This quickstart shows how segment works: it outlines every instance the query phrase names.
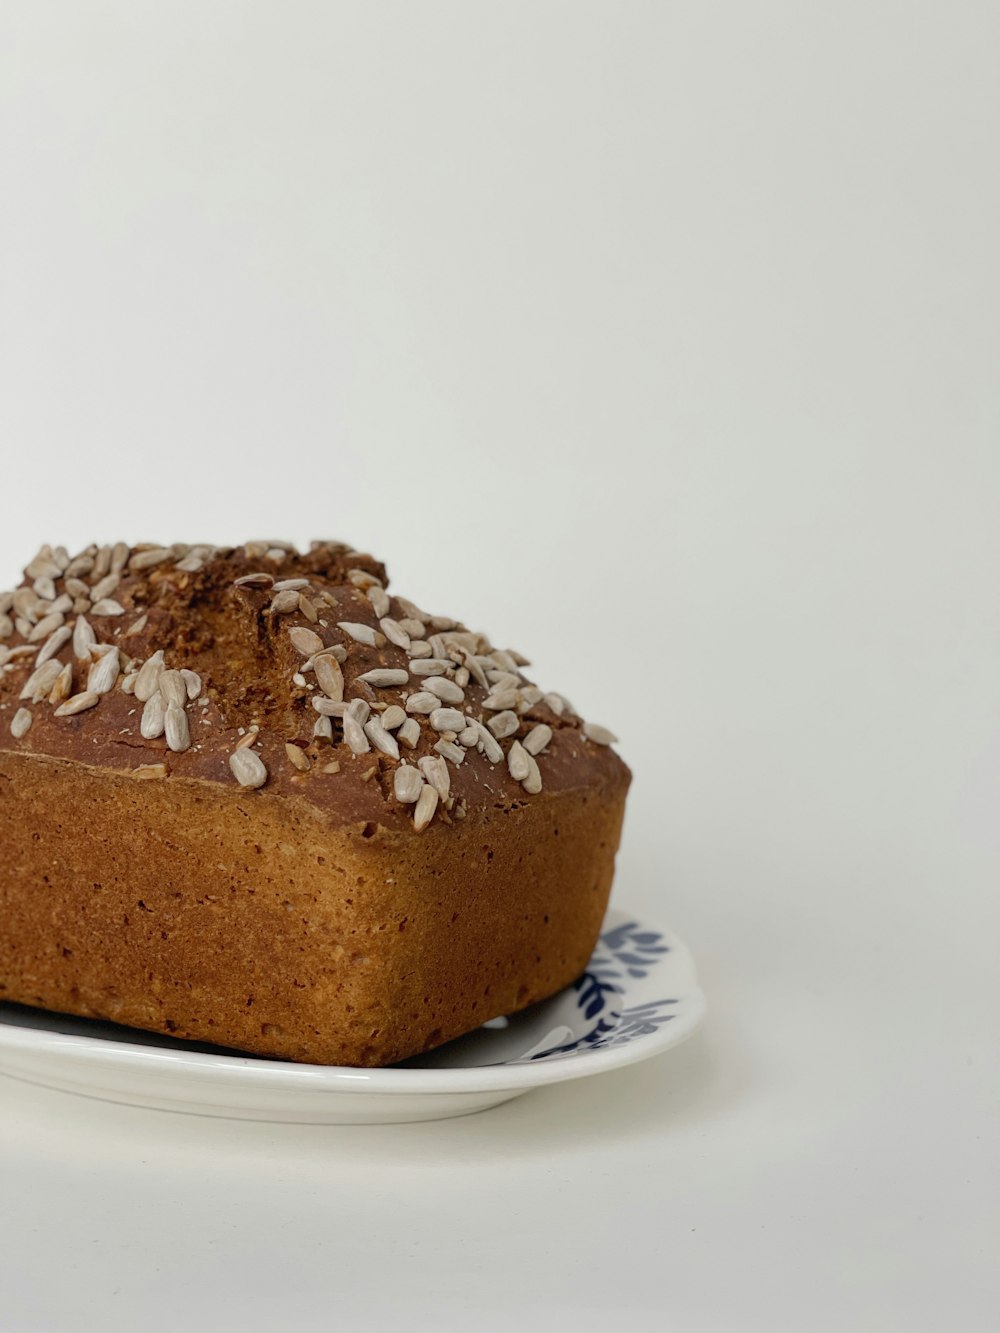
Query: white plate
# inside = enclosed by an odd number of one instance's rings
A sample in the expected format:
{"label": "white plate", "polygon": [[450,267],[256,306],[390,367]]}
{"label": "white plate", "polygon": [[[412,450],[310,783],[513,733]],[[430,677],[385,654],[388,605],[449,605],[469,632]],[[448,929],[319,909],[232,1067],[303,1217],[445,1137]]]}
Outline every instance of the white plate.
{"label": "white plate", "polygon": [[654,1056],[690,1036],[705,1012],[690,953],[677,938],[622,911],[611,910],[585,974],[559,994],[509,1018],[499,1018],[429,1054],[389,1068],[365,1069],[295,1064],[229,1053],[105,1023],[0,1003],[0,1073],[53,1088],[132,1105],[219,1117],[303,1123],[386,1123],[446,1118],[489,1108],[543,1085],[599,1073]]}

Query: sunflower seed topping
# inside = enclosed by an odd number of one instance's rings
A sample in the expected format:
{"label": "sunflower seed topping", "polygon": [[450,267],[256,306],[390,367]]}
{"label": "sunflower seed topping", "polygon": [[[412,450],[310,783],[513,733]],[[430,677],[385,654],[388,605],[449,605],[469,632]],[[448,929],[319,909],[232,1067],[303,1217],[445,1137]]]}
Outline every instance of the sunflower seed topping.
{"label": "sunflower seed topping", "polygon": [[515,781],[522,782],[531,775],[531,767],[529,761],[531,757],[524,749],[520,742],[515,740],[507,753],[507,765],[511,776]]}
{"label": "sunflower seed topping", "polygon": [[438,707],[430,715],[430,723],[433,729],[438,732],[452,732],[456,734],[465,727],[465,719],[462,713],[454,709]]}
{"label": "sunflower seed topping", "polygon": [[271,587],[274,582],[272,574],[262,571],[242,575],[234,580],[234,586],[238,587],[259,589]]}
{"label": "sunflower seed topping", "polygon": [[158,690],[159,677],[164,670],[164,655],[162,650],[158,650],[143,664],[139,670],[134,689],[135,697],[141,702],[147,702]]}
{"label": "sunflower seed topping", "polygon": [[400,759],[398,742],[389,732],[385,730],[381,722],[376,718],[372,718],[364,724],[364,732],[375,749],[394,759]]}
{"label": "sunflower seed topping", "polygon": [[289,637],[295,649],[304,655],[309,656],[322,652],[324,647],[322,639],[316,632],[306,627],[295,627],[288,629]]}
{"label": "sunflower seed topping", "polygon": [[39,703],[48,695],[60,673],[63,665],[57,661],[50,659],[37,668],[30,674],[20,692],[19,699]]}
{"label": "sunflower seed topping", "polygon": [[31,727],[33,717],[30,711],[24,707],[20,707],[14,714],[11,720],[10,729],[11,735],[16,739],[21,739]]}
{"label": "sunflower seed topping", "polygon": [[129,771],[128,776],[136,780],[158,780],[165,779],[168,775],[167,765],[161,763],[139,765],[136,769]]}
{"label": "sunflower seed topping", "polygon": [[311,699],[311,706],[320,715],[339,718],[345,716],[347,705],[341,700],[335,700],[324,696],[314,695]]}
{"label": "sunflower seed topping", "polygon": [[284,749],[287,757],[294,767],[303,772],[308,772],[311,767],[310,761],[308,757],[300,747],[290,742],[286,742]]}
{"label": "sunflower seed topping", "polygon": [[165,716],[165,733],[168,746],[173,752],[181,752],[188,749],[191,743],[189,725],[187,715],[183,707],[171,699],[167,706]]}
{"label": "sunflower seed topping", "polygon": [[95,603],[103,599],[108,598],[116,591],[120,581],[119,575],[115,573],[109,573],[92,587],[88,594]]}
{"label": "sunflower seed topping", "polygon": [[229,757],[229,766],[236,780],[241,786],[251,789],[261,788],[267,780],[268,775],[266,767],[263,761],[257,753],[247,748],[235,750]]}
{"label": "sunflower seed topping", "polygon": [[410,636],[397,621],[387,616],[383,616],[379,623],[381,629],[388,641],[408,652],[411,645]]}
{"label": "sunflower seed topping", "polygon": [[121,637],[127,637],[140,634],[145,629],[148,622],[148,614],[144,613],[135,620],[123,633]]}
{"label": "sunflower seed topping", "polygon": [[299,594],[291,589],[282,592],[278,592],[273,598],[268,609],[272,615],[291,614],[299,609]]}
{"label": "sunflower seed topping", "polygon": [[[411,659],[431,658],[433,651],[429,643],[419,640],[414,641],[412,639],[408,649]],[[411,669],[413,665],[413,661],[411,660]]]}
{"label": "sunflower seed topping", "polygon": [[520,725],[518,715],[508,709],[494,715],[486,724],[497,739],[502,739],[517,732]]}
{"label": "sunflower seed topping", "polygon": [[165,702],[158,691],[146,700],[140,720],[140,734],[145,739],[155,739],[163,734],[165,727]]}
{"label": "sunflower seed topping", "polygon": [[38,597],[46,601],[54,601],[57,595],[55,585],[51,577],[46,576],[42,576],[34,580],[33,588]]}
{"label": "sunflower seed topping", "polygon": [[533,727],[523,742],[524,747],[530,755],[535,756],[542,752],[548,745],[553,735],[552,730],[547,724],[541,723]]}
{"label": "sunflower seed topping", "polygon": [[60,611],[43,616],[30,630],[26,637],[29,643],[35,643],[45,639],[63,625],[64,617]]}
{"label": "sunflower seed topping", "polygon": [[71,697],[55,709],[54,716],[61,717],[74,715],[94,707],[100,701],[100,696],[94,692],[87,691],[75,695]]}
{"label": "sunflower seed topping", "polygon": [[104,598],[94,603],[91,608],[91,614],[96,617],[116,617],[125,614],[124,608],[118,601],[108,598]]}
{"label": "sunflower seed topping", "polygon": [[473,725],[468,725],[457,736],[458,743],[467,748],[473,748],[479,743],[479,730],[477,726]]}
{"label": "sunflower seed topping", "polygon": [[381,646],[379,640],[384,641],[384,637],[366,623],[346,622],[338,622],[338,627],[352,639],[367,646],[377,647]]}
{"label": "sunflower seed topping", "polygon": [[459,765],[464,761],[466,754],[465,750],[461,748],[452,741],[442,738],[433,747],[436,752],[454,764]]}
{"label": "sunflower seed topping", "polygon": [[369,753],[371,746],[362,724],[348,712],[344,714],[343,721],[344,739],[354,754]]}
{"label": "sunflower seed topping", "polygon": [[409,678],[408,671],[401,669],[395,669],[384,668],[380,669],[374,669],[360,675],[358,679],[376,688],[388,688],[394,686],[407,684]]}
{"label": "sunflower seed topping", "polygon": [[119,650],[114,646],[100,645],[103,650],[93,661],[88,672],[87,691],[100,695],[108,693],[114,686],[118,678],[120,662]]}
{"label": "sunflower seed topping", "polygon": [[332,700],[339,701],[344,699],[344,678],[340,665],[332,654],[323,653],[315,657],[313,667],[317,682],[324,693]]}
{"label": "sunflower seed topping", "polygon": [[542,789],[542,780],[540,770],[536,760],[532,754],[525,752],[529,767],[529,774],[522,782],[522,786],[526,793],[534,795],[539,793]]}
{"label": "sunflower seed topping", "polygon": [[406,804],[415,803],[418,799],[424,786],[424,781],[418,769],[408,763],[403,763],[395,770],[393,778],[393,788],[396,799],[401,803]]}
{"label": "sunflower seed topping", "polygon": [[289,578],[273,583],[273,591],[277,593],[288,590],[299,591],[310,588],[310,580],[302,578]]}
{"label": "sunflower seed topping", "polygon": [[202,690],[202,680],[200,675],[196,672],[186,668],[182,668],[180,673],[185,685],[186,692],[188,700],[195,700],[199,698]]}
{"label": "sunflower seed topping", "polygon": [[437,695],[430,692],[418,692],[409,696],[405,702],[405,710],[411,714],[430,714],[440,707],[441,702]]}
{"label": "sunflower seed topping", "polygon": [[39,650],[35,660],[36,665],[41,665],[59,652],[72,636],[72,630],[64,625],[52,632]]}
{"label": "sunflower seed topping", "polygon": [[56,707],[70,697],[72,690],[72,666],[68,662],[59,673],[49,693],[48,698],[51,705]]}
{"label": "sunflower seed topping", "polygon": [[168,560],[172,556],[169,548],[158,547],[144,550],[132,555],[129,566],[132,571],[139,572],[152,568]]}
{"label": "sunflower seed topping", "polygon": [[381,720],[382,726],[388,731],[394,731],[403,725],[406,721],[406,714],[403,708],[398,705],[390,705],[382,715]]}
{"label": "sunflower seed topping", "polygon": [[597,724],[587,722],[584,724],[583,731],[586,738],[599,745],[610,745],[616,742],[618,738],[611,731],[604,727]]}
{"label": "sunflower seed topping", "polygon": [[415,676],[431,677],[440,675],[451,668],[452,664],[449,659],[426,657],[412,660],[408,663],[410,671]]}
{"label": "sunflower seed topping", "polygon": [[408,718],[398,729],[396,733],[398,742],[410,749],[414,748],[420,740],[421,733],[419,724],[416,718]]}
{"label": "sunflower seed topping", "polygon": [[501,711],[516,708],[518,701],[516,689],[505,688],[491,693],[483,702],[483,707],[492,711]]}
{"label": "sunflower seed topping", "polygon": [[158,685],[160,693],[167,705],[174,704],[183,709],[187,699],[187,690],[186,685],[179,671],[175,670],[164,670],[160,675]]}
{"label": "sunflower seed topping", "polygon": [[438,756],[424,756],[418,760],[418,767],[425,780],[434,787],[442,801],[446,801],[450,793],[450,776],[447,764],[444,759]]}
{"label": "sunflower seed topping", "polygon": [[252,725],[236,744],[235,750],[240,751],[248,748],[252,746],[257,742],[259,735],[259,729],[256,725]]}
{"label": "sunflower seed topping", "polygon": [[333,738],[333,732],[332,723],[330,717],[325,715],[320,715],[315,721],[312,732],[313,738],[319,740],[324,739],[332,742]]}
{"label": "sunflower seed topping", "polygon": [[439,801],[439,793],[433,785],[425,784],[421,791],[414,810],[414,828],[417,833],[424,831],[432,821]]}
{"label": "sunflower seed topping", "polygon": [[391,606],[390,598],[381,586],[375,585],[368,589],[366,595],[376,614],[381,618],[387,616]]}

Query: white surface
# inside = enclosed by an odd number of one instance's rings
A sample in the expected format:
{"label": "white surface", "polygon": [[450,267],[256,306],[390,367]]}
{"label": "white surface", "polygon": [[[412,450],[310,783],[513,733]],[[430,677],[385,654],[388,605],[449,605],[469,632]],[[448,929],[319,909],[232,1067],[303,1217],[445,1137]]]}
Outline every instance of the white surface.
{"label": "white surface", "polygon": [[679,939],[628,912],[612,909],[605,918],[601,938],[582,977],[556,995],[510,1018],[501,1017],[403,1066],[373,1069],[295,1064],[194,1048],[189,1044],[104,1023],[0,1003],[0,1074],[68,1092],[151,1109],[225,1118],[305,1124],[394,1124],[439,1119],[479,1112],[544,1086],[595,1076],[655,1057],[691,1036],[703,1018],[705,1003],[690,953]]}
{"label": "white surface", "polygon": [[684,3],[156,4],[9,0],[0,11],[0,433],[5,483],[0,562],[10,575],[39,539],[344,535],[385,555],[403,593],[481,624],[533,655],[539,678],[618,731],[635,776],[617,892],[692,944],[713,1009],[703,1033],[668,1059],[575,1086],[551,1088],[468,1120],[390,1129],[245,1126],[116,1108],[4,1082],[0,1096],[0,1282],[5,1330],[436,1328],[603,1329],[621,1320],[691,1332],[996,1329],[1000,712],[997,518],[1000,483],[997,7],[970,3]]}

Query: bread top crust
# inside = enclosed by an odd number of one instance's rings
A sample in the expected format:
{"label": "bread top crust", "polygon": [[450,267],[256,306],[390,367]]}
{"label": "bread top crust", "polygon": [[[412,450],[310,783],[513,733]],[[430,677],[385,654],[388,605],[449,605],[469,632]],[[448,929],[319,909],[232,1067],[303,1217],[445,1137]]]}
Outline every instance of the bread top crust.
{"label": "bread top crust", "polygon": [[418,829],[573,790],[622,793],[631,778],[602,727],[588,727],[561,695],[543,693],[521,674],[524,658],[494,649],[486,638],[388,593],[385,567],[371,556],[334,542],[315,543],[305,554],[282,542],[229,547],[91,547],[72,560],[63,548],[41,548],[16,591],[0,595],[0,748],[134,773],[137,778],[203,780],[245,796],[251,782],[267,794],[303,798],[328,822]]}

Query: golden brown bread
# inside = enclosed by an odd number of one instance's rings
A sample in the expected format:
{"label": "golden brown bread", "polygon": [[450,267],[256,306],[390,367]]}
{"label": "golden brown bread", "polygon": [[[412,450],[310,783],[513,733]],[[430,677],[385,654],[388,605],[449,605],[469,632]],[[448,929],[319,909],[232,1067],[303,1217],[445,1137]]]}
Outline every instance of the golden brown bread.
{"label": "golden brown bread", "polygon": [[287,1059],[375,1066],[408,1057],[555,992],[579,974],[593,948],[608,898],[629,776],[601,728],[587,727],[563,699],[527,683],[520,657],[495,650],[484,637],[388,594],[381,564],[340,544],[318,543],[305,555],[276,542],[241,547],[91,548],[71,562],[65,550],[42,548],[17,592],[0,595],[0,798],[4,859],[0,888],[0,997]]}

